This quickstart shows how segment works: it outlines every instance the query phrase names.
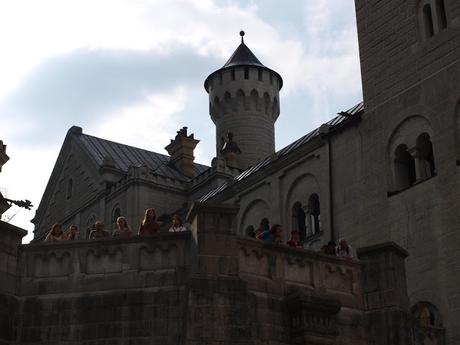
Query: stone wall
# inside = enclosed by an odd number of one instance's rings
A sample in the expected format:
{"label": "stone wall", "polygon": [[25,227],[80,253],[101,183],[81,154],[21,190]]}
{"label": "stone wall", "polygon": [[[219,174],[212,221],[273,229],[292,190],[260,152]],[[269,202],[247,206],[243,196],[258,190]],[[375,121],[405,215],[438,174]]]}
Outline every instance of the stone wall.
{"label": "stone wall", "polygon": [[[392,345],[428,345],[422,342],[416,343],[404,335],[413,333],[413,320],[406,310],[407,298],[404,267],[405,252],[393,243],[360,250],[362,261],[350,261],[280,245],[267,245],[262,242],[237,236],[236,216],[238,208],[231,205],[197,205],[191,210],[192,232],[161,234],[157,237],[20,245],[20,233],[9,243],[16,248],[16,268],[10,272],[15,283],[10,288],[8,284],[0,284],[0,325],[2,332],[1,344],[194,344],[255,344],[337,344],[388,344],[377,336],[383,332],[401,335]],[[387,321],[398,317],[408,321],[402,324]],[[418,329],[421,338],[428,332]]]}

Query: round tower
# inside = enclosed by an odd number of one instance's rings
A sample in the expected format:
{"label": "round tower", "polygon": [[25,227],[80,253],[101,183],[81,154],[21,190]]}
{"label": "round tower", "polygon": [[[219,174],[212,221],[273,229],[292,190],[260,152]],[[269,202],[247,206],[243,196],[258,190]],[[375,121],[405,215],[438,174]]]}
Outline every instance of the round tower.
{"label": "round tower", "polygon": [[[241,169],[245,169],[275,152],[274,124],[280,112],[279,99],[279,92],[283,82],[281,76],[276,72],[264,66],[244,43],[244,32],[240,31],[241,43],[223,67],[209,75],[205,81],[204,86],[209,95],[209,109],[211,117],[216,127],[216,146],[217,158],[226,160],[227,164]],[[238,150],[229,150],[230,147],[236,147]]]}

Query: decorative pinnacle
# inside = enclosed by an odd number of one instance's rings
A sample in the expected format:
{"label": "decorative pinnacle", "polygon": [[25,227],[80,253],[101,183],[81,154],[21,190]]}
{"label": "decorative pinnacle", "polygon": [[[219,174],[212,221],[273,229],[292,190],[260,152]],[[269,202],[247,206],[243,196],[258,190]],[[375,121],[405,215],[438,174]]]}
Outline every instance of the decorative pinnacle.
{"label": "decorative pinnacle", "polygon": [[243,38],[245,34],[245,33],[242,29],[239,34],[240,34],[241,38],[241,43],[244,44],[244,39]]}

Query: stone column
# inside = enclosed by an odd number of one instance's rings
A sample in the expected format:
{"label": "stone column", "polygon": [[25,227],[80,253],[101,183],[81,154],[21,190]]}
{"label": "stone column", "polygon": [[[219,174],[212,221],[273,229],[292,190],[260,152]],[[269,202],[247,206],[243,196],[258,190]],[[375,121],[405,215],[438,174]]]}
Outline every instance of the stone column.
{"label": "stone column", "polygon": [[369,342],[376,345],[412,345],[413,341],[411,333],[412,323],[412,319],[408,311],[408,300],[405,269],[405,259],[408,255],[407,251],[396,244],[392,242],[385,243],[358,249],[357,252],[360,260],[364,263],[363,274],[363,293],[365,312],[368,320]]}
{"label": "stone column", "polygon": [[239,208],[232,205],[218,204],[210,205],[195,203],[187,218],[192,224],[192,271],[190,281],[185,326],[185,339],[184,344],[253,344],[252,336],[256,310],[255,297],[248,293],[246,282],[239,278],[238,255],[236,236],[236,215]]}

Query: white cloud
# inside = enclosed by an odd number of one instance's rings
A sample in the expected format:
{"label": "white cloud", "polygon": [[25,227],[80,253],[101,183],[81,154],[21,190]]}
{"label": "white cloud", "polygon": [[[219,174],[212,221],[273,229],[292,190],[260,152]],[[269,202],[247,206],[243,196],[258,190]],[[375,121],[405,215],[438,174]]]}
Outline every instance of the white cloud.
{"label": "white cloud", "polygon": [[121,109],[97,119],[97,122],[90,125],[84,132],[96,136],[149,150],[166,154],[164,148],[174,136],[181,125],[176,116],[177,113],[183,110],[187,99],[187,91],[182,87],[178,87],[170,92],[147,95],[143,103]]}

